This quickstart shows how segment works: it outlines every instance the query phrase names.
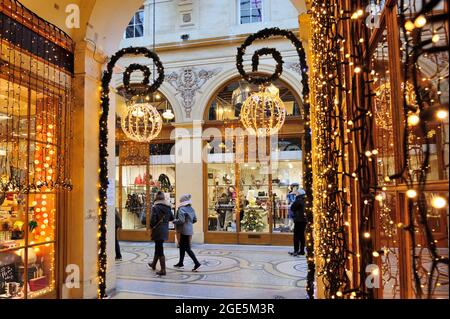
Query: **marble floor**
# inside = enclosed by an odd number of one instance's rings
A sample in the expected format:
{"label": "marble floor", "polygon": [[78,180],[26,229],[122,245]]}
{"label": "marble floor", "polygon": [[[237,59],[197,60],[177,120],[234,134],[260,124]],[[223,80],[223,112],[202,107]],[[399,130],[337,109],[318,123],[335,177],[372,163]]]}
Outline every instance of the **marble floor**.
{"label": "marble floor", "polygon": [[112,298],[125,299],[162,299],[166,298],[189,299],[280,299],[284,298],[293,299],[301,299],[307,297],[305,288],[307,269],[305,256],[293,257],[288,255],[289,247],[233,245],[193,245],[193,250],[202,264],[198,272],[192,272],[193,262],[186,256],[183,269],[176,269],[172,266],[178,262],[178,250],[174,244],[165,244],[165,253],[167,262],[167,276],[159,277],[146,266],[154,252],[154,243],[137,243],[121,242],[123,260],[116,262],[117,278],[117,289]]}

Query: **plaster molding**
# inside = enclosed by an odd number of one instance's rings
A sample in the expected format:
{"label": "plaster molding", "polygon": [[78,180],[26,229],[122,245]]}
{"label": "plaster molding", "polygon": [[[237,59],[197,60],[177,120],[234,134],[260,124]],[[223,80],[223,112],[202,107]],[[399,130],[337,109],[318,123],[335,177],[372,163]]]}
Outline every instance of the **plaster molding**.
{"label": "plaster molding", "polygon": [[191,118],[192,109],[193,109],[196,101],[196,97],[197,93],[203,93],[201,89],[207,81],[219,73],[223,68],[217,68],[213,70],[209,70],[201,69],[197,71],[197,68],[193,67],[183,67],[180,71],[171,73],[167,76],[167,80],[177,92],[176,95],[180,94],[181,100],[181,104],[185,112],[187,118]]}

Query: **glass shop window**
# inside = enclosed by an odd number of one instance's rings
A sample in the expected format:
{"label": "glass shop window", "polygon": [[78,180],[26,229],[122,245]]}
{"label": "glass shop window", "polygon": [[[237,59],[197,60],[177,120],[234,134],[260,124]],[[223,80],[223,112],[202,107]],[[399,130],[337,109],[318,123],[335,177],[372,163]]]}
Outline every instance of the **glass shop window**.
{"label": "glass shop window", "polygon": [[240,5],[239,9],[240,17],[240,24],[244,24],[262,22],[263,20],[263,16],[262,12],[263,2],[262,0],[239,0],[239,5]]}

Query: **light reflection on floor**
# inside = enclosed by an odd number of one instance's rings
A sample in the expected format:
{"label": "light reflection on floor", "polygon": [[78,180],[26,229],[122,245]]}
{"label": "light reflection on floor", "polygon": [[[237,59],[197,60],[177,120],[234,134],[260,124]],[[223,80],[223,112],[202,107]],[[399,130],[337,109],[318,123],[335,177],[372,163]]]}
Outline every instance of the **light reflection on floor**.
{"label": "light reflection on floor", "polygon": [[178,262],[178,251],[174,244],[165,244],[165,252],[167,263],[167,276],[159,277],[146,267],[154,251],[154,243],[135,243],[121,242],[123,261],[116,262],[117,280],[117,289],[113,298],[128,299],[192,298],[211,299],[275,299],[279,298],[300,299],[305,298],[305,290],[307,269],[305,256],[293,257],[288,255],[289,247],[233,245],[194,245],[193,249],[202,265],[198,272],[191,272],[194,263],[186,256],[184,269],[178,270],[172,266]]}

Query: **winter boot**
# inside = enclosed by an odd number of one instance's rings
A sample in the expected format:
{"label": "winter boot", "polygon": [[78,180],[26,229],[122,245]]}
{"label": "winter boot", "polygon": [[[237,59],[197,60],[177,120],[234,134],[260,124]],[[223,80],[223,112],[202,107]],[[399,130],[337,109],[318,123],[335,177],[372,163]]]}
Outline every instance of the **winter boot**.
{"label": "winter boot", "polygon": [[160,256],[159,258],[161,269],[160,271],[156,273],[159,276],[164,276],[166,275],[166,271],[165,256]]}

